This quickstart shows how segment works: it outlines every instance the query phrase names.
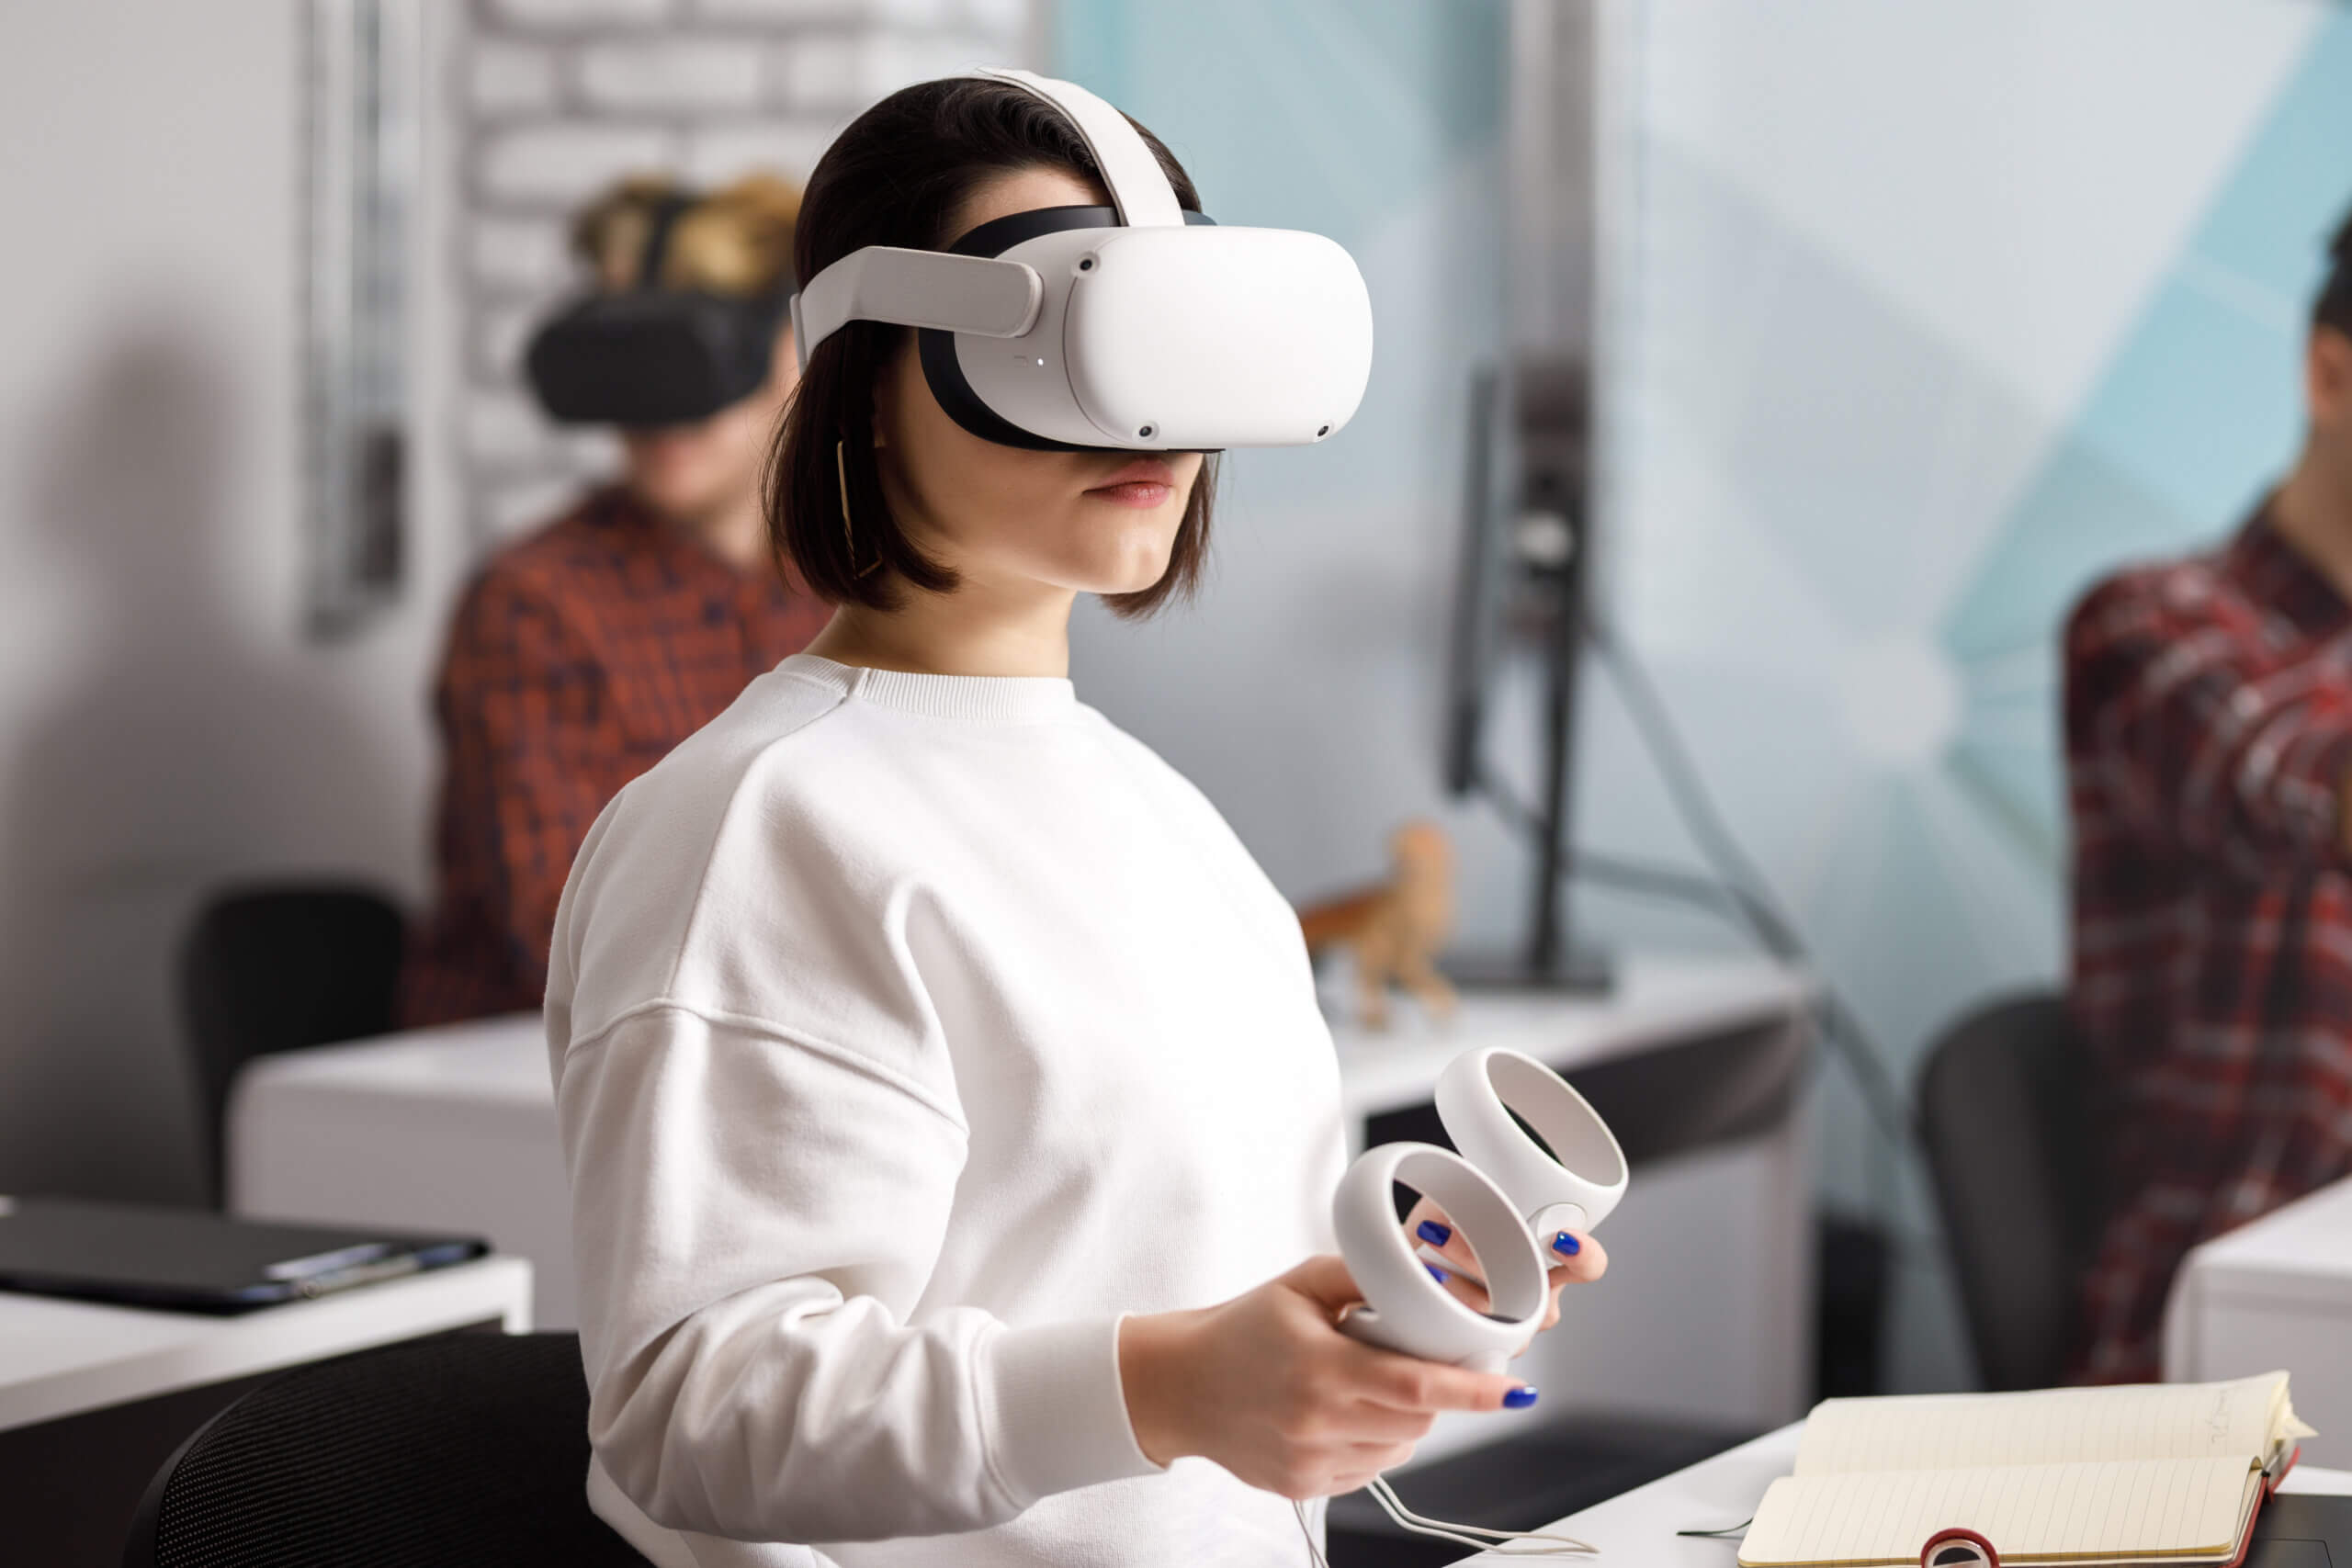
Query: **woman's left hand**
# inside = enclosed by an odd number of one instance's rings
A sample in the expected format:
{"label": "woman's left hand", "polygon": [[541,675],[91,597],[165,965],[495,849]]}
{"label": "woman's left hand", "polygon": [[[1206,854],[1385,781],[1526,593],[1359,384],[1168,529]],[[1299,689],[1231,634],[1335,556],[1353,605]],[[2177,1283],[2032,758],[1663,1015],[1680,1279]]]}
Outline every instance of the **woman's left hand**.
{"label": "woman's left hand", "polygon": [[[1478,1281],[1484,1274],[1470,1246],[1434,1202],[1422,1196],[1403,1222],[1409,1246],[1431,1248],[1449,1261],[1444,1265],[1430,1265],[1434,1272],[1443,1274],[1443,1287],[1475,1311],[1484,1313],[1489,1309],[1489,1297]],[[1606,1250],[1589,1235],[1564,1231],[1547,1239],[1547,1306],[1538,1331],[1551,1328],[1559,1321],[1561,1291],[1569,1282],[1589,1282],[1601,1277],[1609,1264]]]}

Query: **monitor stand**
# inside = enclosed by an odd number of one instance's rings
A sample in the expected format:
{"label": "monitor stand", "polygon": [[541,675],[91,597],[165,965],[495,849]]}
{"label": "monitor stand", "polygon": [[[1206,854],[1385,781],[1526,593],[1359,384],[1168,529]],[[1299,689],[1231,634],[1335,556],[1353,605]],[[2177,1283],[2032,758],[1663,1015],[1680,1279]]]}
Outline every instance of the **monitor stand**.
{"label": "monitor stand", "polygon": [[1587,949],[1573,949],[1545,964],[1539,964],[1532,954],[1483,953],[1444,955],[1438,960],[1438,968],[1459,988],[1466,992],[1524,992],[1599,996],[1615,989],[1615,967],[1608,953]]}

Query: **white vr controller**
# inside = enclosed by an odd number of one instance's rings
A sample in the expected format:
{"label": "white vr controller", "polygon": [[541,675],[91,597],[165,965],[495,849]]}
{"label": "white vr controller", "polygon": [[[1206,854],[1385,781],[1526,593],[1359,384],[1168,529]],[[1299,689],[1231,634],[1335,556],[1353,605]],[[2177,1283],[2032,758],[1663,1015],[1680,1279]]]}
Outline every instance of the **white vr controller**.
{"label": "white vr controller", "polygon": [[[1498,1372],[1537,1330],[1547,1304],[1547,1250],[1560,1231],[1589,1232],[1611,1213],[1627,1189],[1628,1167],[1615,1137],[1587,1100],[1553,1071],[1529,1056],[1499,1047],[1467,1052],[1448,1066],[1436,1083],[1435,1107],[1459,1154],[1425,1143],[1398,1143],[1369,1148],[1345,1173],[1334,1196],[1334,1224],[1341,1253],[1364,1302],[1341,1322],[1342,1330],[1359,1340],[1430,1360]],[[1392,1193],[1399,1181],[1440,1205],[1483,1268],[1490,1310],[1476,1312],[1436,1280],[1397,1223]]]}

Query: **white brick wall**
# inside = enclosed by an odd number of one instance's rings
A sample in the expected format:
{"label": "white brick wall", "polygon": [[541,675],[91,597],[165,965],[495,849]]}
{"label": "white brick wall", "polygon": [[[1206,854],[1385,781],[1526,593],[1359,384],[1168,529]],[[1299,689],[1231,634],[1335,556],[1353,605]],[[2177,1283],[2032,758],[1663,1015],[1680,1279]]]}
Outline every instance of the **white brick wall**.
{"label": "white brick wall", "polygon": [[454,408],[462,475],[474,532],[485,546],[544,520],[585,478],[610,470],[614,447],[606,435],[549,428],[521,385],[518,356],[532,327],[579,279],[566,251],[565,218],[577,204],[625,174],[671,172],[707,186],[762,167],[803,179],[840,127],[875,99],[906,84],[986,63],[1028,63],[1033,0],[465,0],[449,94],[460,180],[456,235],[463,385]]}
{"label": "white brick wall", "polygon": [[565,211],[584,197],[623,175],[666,166],[675,155],[677,134],[664,127],[574,122],[533,125],[492,131],[478,149],[477,176],[483,195],[510,206]]}
{"label": "white brick wall", "polygon": [[548,111],[554,107],[557,91],[555,62],[545,51],[485,42],[474,51],[469,62],[471,107],[482,113]]}
{"label": "white brick wall", "polygon": [[570,29],[610,24],[647,24],[661,21],[672,14],[670,0],[492,0],[491,10],[501,21],[518,28],[536,29]]}
{"label": "white brick wall", "polygon": [[588,47],[579,56],[576,78],[581,102],[596,110],[673,110],[688,114],[757,109],[766,95],[766,53],[758,40],[740,39],[695,40],[667,39],[605,42]]}
{"label": "white brick wall", "polygon": [[537,294],[560,288],[571,275],[565,228],[560,219],[550,216],[514,217],[482,215],[470,225],[468,276],[486,289]]}

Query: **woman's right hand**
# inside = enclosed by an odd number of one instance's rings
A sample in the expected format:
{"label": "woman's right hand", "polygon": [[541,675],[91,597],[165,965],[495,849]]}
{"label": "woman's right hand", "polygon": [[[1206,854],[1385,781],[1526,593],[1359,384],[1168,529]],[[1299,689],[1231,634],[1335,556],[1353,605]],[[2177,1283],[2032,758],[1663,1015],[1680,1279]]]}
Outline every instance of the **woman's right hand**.
{"label": "woman's right hand", "polygon": [[1145,1455],[1161,1466],[1191,1454],[1209,1458],[1250,1485],[1297,1500],[1344,1493],[1408,1461],[1441,1410],[1493,1410],[1532,1403],[1533,1393],[1515,1378],[1431,1362],[1363,1344],[1339,1332],[1341,1311],[1363,1299],[1339,1256],[1318,1256],[1234,1300],[1206,1309],[1126,1317],[1117,1340],[1120,1371],[1130,1423]]}

